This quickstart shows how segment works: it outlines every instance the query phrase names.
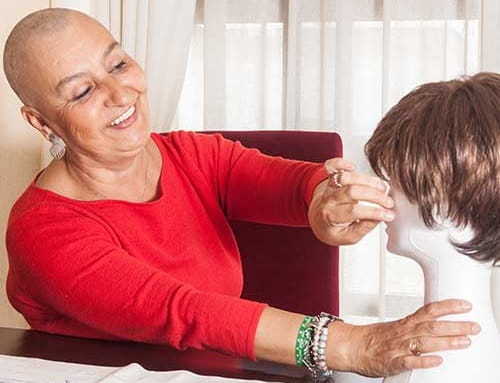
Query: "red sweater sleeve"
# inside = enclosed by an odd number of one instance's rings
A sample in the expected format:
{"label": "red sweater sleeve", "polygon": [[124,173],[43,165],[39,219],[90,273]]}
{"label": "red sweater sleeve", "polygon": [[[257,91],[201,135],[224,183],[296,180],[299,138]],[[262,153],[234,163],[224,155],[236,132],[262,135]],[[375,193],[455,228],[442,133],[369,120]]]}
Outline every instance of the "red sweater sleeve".
{"label": "red sweater sleeve", "polygon": [[[323,164],[297,161],[266,155],[255,149],[246,148],[239,142],[235,142],[225,139],[221,134],[194,134],[186,132],[177,132],[168,136],[169,140],[179,150],[189,154],[204,174],[212,177],[206,180],[218,190],[220,203],[229,218],[238,220],[272,224],[308,226],[307,210],[315,187],[327,177]],[[183,159],[185,165],[188,160]]]}
{"label": "red sweater sleeve", "polygon": [[[35,323],[29,323],[35,328],[46,331],[87,337],[83,330],[67,329],[64,322],[67,318],[81,323],[83,328],[92,328],[119,338],[156,343],[166,343],[181,349],[188,347],[214,349],[254,359],[253,343],[258,319],[265,305],[221,294],[200,291],[133,257],[119,247],[112,233],[95,217],[70,205],[60,204],[56,206],[40,206],[27,212],[10,224],[7,239],[8,252],[11,257],[9,278],[24,281],[22,291],[10,291],[9,297],[14,305]],[[23,296],[28,296],[42,306],[52,308],[56,318],[41,317],[36,321],[36,308],[23,303]]]}

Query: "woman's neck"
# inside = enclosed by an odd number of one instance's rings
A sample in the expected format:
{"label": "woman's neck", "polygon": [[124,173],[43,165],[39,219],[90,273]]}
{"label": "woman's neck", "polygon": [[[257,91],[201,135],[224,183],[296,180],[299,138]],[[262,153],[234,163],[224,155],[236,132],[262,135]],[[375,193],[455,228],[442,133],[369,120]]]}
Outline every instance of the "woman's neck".
{"label": "woman's neck", "polygon": [[54,161],[44,172],[37,182],[37,186],[51,190],[64,196],[80,200],[89,200],[112,199],[125,200],[131,202],[145,202],[155,198],[161,169],[161,153],[151,138],[144,148],[133,156],[114,161],[97,161],[96,159],[68,152],[63,161]]}

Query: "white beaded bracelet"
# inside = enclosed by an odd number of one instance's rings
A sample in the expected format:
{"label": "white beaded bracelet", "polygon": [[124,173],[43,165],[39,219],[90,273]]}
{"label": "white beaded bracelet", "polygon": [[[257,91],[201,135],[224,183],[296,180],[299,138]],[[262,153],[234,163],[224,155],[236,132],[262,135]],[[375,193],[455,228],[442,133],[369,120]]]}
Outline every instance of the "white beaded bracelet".
{"label": "white beaded bracelet", "polygon": [[307,361],[304,361],[304,363],[311,373],[315,381],[316,380],[321,380],[331,376],[333,371],[329,369],[326,363],[326,349],[328,337],[328,325],[337,320],[343,321],[342,319],[332,314],[322,312],[313,318],[310,325],[313,329],[313,333],[311,339],[310,355]]}

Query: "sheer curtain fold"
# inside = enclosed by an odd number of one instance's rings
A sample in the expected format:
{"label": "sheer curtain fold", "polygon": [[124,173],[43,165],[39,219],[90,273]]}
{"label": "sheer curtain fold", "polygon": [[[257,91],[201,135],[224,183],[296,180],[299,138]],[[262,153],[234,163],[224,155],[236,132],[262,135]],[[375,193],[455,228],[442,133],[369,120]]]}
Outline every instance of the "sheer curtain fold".
{"label": "sheer curtain fold", "polygon": [[204,30],[203,50],[204,60],[204,110],[204,128],[208,130],[215,130],[226,129],[226,52],[226,18],[227,0],[204,0],[203,4]]}
{"label": "sheer curtain fold", "polygon": [[500,51],[498,41],[498,37],[500,34],[500,2],[497,0],[482,0],[481,17],[482,21],[481,26],[481,66],[483,70],[500,72]]}
{"label": "sheer curtain fold", "polygon": [[283,120],[282,124],[285,129],[296,129],[297,122],[300,117],[299,98],[300,91],[299,70],[300,61],[298,60],[300,56],[298,52],[300,48],[298,43],[300,31],[300,3],[293,0],[288,0],[284,6],[284,24],[283,29],[284,49],[283,86],[283,98],[284,102],[283,115]]}
{"label": "sheer curtain fold", "polygon": [[184,81],[193,26],[196,2],[195,0],[149,0],[147,41],[136,41],[136,45],[147,44],[146,60],[144,66],[148,80],[148,92],[151,111],[151,122],[155,131],[161,131],[168,130],[176,112],[177,106]]}

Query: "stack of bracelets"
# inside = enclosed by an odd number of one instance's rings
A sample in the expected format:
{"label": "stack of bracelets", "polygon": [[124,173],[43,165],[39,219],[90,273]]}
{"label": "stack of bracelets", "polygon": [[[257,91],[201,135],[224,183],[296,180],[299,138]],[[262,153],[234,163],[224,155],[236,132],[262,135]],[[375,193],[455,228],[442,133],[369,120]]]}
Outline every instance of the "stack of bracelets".
{"label": "stack of bracelets", "polygon": [[328,328],[329,324],[336,320],[342,320],[338,317],[331,314],[322,312],[322,313],[313,317],[309,316],[305,317],[300,327],[296,342],[295,352],[296,364],[300,366],[306,366],[311,373],[314,380],[319,380],[330,377],[333,372],[327,367],[326,360],[326,347],[328,336]]}

